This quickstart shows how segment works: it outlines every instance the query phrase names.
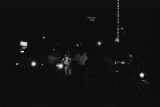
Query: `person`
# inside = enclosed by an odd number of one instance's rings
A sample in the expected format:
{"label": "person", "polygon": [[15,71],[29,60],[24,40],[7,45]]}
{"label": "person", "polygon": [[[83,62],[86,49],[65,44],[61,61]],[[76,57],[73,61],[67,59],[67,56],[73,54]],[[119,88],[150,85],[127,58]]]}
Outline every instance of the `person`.
{"label": "person", "polygon": [[66,77],[67,76],[70,75],[71,77],[72,73],[71,74],[72,71],[70,66],[71,64],[72,59],[73,58],[69,57],[69,52],[67,56],[65,53],[65,56],[62,60],[65,66],[64,68],[65,72]]}
{"label": "person", "polygon": [[73,78],[74,90],[76,93],[74,94],[77,94],[82,95],[84,91],[85,85],[85,80],[86,76],[85,78],[86,72],[86,63],[88,59],[87,54],[85,53],[76,53],[74,56],[72,65],[73,69]]}
{"label": "person", "polygon": [[78,64],[82,66],[85,66],[86,62],[88,58],[86,54],[87,53],[83,53],[82,55],[79,53],[78,52],[75,56],[75,59],[77,63]]}
{"label": "person", "polygon": [[49,64],[49,65],[53,65],[56,64],[56,63],[58,59],[55,55],[49,55],[47,59]]}

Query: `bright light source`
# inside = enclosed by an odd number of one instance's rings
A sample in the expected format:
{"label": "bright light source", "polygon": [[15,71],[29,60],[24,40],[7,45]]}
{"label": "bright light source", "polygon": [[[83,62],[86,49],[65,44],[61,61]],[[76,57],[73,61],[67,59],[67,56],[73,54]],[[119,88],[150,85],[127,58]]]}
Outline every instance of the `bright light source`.
{"label": "bright light source", "polygon": [[20,53],[24,53],[24,50],[21,50]]}
{"label": "bright light source", "polygon": [[76,44],[77,48],[79,45],[80,44]]}
{"label": "bright light source", "polygon": [[101,40],[100,42],[99,40],[97,43],[98,46],[101,46],[102,44]]}
{"label": "bright light source", "polygon": [[123,64],[127,63],[124,61],[119,62],[122,64]]}
{"label": "bright light source", "polygon": [[121,41],[119,40],[121,39],[117,38],[116,37],[115,42],[119,43]]}
{"label": "bright light source", "polygon": [[43,66],[45,64],[40,64]]}
{"label": "bright light source", "polygon": [[142,72],[139,74],[140,78],[144,78],[145,74]]}
{"label": "bright light source", "polygon": [[61,63],[60,63],[56,65],[59,69],[61,69],[65,66]]}
{"label": "bright light source", "polygon": [[17,62],[16,65],[17,66],[20,64]]}
{"label": "bright light source", "polygon": [[31,64],[32,67],[35,67],[37,65],[36,61],[32,61]]}
{"label": "bright light source", "polygon": [[44,36],[41,38],[45,39],[47,37]]}
{"label": "bright light source", "polygon": [[27,47],[28,43],[23,41],[20,41],[20,46],[22,46]]}

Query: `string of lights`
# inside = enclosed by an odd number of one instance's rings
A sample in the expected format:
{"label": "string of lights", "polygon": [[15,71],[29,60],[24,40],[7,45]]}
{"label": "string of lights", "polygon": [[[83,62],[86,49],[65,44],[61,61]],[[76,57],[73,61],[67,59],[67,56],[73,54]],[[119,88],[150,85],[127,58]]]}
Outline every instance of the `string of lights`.
{"label": "string of lights", "polygon": [[115,42],[118,43],[120,42],[119,36],[120,38],[119,34],[120,36],[120,5],[119,0],[117,0],[117,26],[116,35]]}

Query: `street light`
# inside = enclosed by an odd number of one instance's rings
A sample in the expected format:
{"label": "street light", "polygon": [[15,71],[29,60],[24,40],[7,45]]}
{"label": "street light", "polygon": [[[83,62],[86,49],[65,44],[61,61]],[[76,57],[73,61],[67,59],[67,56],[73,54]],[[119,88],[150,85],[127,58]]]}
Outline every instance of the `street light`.
{"label": "street light", "polygon": [[97,45],[100,46],[102,45],[102,42],[101,41],[97,41]]}
{"label": "street light", "polygon": [[145,74],[142,72],[139,74],[140,78],[144,78]]}
{"label": "street light", "polygon": [[36,67],[37,66],[37,62],[36,61],[32,61],[31,64],[32,67]]}

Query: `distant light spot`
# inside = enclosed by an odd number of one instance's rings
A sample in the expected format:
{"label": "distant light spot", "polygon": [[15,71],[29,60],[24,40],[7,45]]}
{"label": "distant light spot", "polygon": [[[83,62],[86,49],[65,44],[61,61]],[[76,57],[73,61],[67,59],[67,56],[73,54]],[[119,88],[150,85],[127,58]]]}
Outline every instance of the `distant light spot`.
{"label": "distant light spot", "polygon": [[32,61],[31,64],[32,67],[36,67],[37,64],[36,61]]}
{"label": "distant light spot", "polygon": [[65,66],[61,63],[58,63],[56,66],[57,68],[61,69]]}
{"label": "distant light spot", "polygon": [[117,61],[115,61],[114,63],[116,66],[117,62]]}
{"label": "distant light spot", "polygon": [[90,20],[88,21],[94,22],[96,19],[96,17],[87,16],[89,17],[86,18]]}
{"label": "distant light spot", "polygon": [[47,37],[43,36],[42,39],[45,39]]}
{"label": "distant light spot", "polygon": [[16,65],[17,66],[20,64],[17,62]]}
{"label": "distant light spot", "polygon": [[123,64],[127,63],[124,61],[119,62],[122,64]]}
{"label": "distant light spot", "polygon": [[119,43],[120,41],[121,40],[117,37],[115,40],[115,42]]}
{"label": "distant light spot", "polygon": [[99,40],[97,43],[98,46],[101,46],[102,44],[101,40],[100,42]]}
{"label": "distant light spot", "polygon": [[21,50],[20,53],[24,53],[24,50]]}
{"label": "distant light spot", "polygon": [[121,26],[121,30],[124,30],[123,26],[122,28]]}
{"label": "distant light spot", "polygon": [[79,44],[77,42],[76,46],[79,47]]}
{"label": "distant light spot", "polygon": [[130,56],[128,57],[133,58],[133,55],[131,54],[128,55]]}
{"label": "distant light spot", "polygon": [[28,43],[24,41],[20,41],[20,46],[22,46],[27,47]]}
{"label": "distant light spot", "polygon": [[140,78],[144,78],[145,74],[142,72],[139,74]]}
{"label": "distant light spot", "polygon": [[24,53],[24,50],[27,48],[28,44],[28,43],[24,41],[20,41],[20,46],[22,46],[20,52],[20,53]]}
{"label": "distant light spot", "polygon": [[117,70],[114,72],[118,73],[120,71]]}

